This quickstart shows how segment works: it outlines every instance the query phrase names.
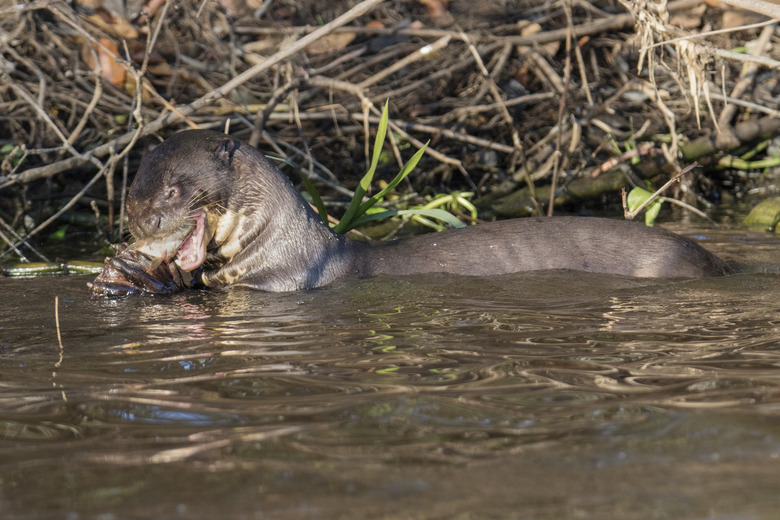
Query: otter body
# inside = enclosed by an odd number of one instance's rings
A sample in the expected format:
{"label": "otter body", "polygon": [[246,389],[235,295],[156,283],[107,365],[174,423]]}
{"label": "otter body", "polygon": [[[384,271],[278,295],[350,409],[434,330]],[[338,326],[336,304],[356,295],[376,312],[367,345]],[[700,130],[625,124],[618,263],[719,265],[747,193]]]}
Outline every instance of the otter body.
{"label": "otter body", "polygon": [[451,230],[373,246],[354,242],[332,232],[307,204],[287,178],[256,149],[226,135],[210,131],[186,131],[169,138],[144,158],[126,200],[130,231],[136,242],[130,247],[162,262],[175,262],[184,271],[194,271],[202,283],[211,287],[242,286],[268,291],[288,291],[318,287],[345,276],[402,275],[437,272],[483,276],[547,269],[567,269],[642,277],[690,278],[729,274],[731,270],[724,262],[687,238],[634,223],[609,219],[570,217],[516,219]]}
{"label": "otter body", "polygon": [[667,231],[651,228],[639,223],[603,218],[573,217],[544,217],[506,220],[416,237],[373,247],[367,254],[367,274],[407,274],[437,272],[485,276],[537,270],[564,269],[653,278],[697,278],[730,274],[731,270],[723,261],[691,240]]}

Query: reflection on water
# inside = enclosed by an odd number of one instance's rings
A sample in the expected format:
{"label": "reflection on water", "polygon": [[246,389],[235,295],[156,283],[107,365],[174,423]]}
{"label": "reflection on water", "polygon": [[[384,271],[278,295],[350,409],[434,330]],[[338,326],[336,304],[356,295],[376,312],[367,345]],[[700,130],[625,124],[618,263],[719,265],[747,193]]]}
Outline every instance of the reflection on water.
{"label": "reflection on water", "polygon": [[[777,244],[765,238],[749,250],[759,271],[720,279],[668,282],[555,272],[485,279],[446,277],[358,280],[296,294],[266,294],[244,291],[182,293],[173,297],[91,301],[82,277],[0,281],[0,511],[9,518],[771,518],[780,506],[777,479],[780,474],[780,279],[770,268]],[[738,242],[730,238],[718,244],[721,253],[751,263]],[[57,343],[53,296],[58,295],[62,348]]]}

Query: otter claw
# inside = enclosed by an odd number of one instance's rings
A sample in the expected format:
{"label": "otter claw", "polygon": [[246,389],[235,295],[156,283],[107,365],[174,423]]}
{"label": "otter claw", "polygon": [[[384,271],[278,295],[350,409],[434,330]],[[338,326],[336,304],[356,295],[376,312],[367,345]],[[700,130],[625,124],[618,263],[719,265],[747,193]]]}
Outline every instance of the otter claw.
{"label": "otter claw", "polygon": [[93,297],[120,296],[143,294],[170,294],[184,289],[186,285],[177,267],[172,262],[168,263],[156,262],[135,250],[128,249],[126,244],[118,244],[115,248],[118,255],[106,259],[106,263],[103,270],[93,282],[89,284]]}

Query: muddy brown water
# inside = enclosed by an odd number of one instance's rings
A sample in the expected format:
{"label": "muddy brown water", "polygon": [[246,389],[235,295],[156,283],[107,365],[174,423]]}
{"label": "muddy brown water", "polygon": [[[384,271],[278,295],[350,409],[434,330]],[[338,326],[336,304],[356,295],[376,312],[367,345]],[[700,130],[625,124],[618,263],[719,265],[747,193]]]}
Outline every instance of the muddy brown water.
{"label": "muddy brown water", "polygon": [[[773,237],[738,231],[704,235],[708,249],[751,265],[754,272],[716,279],[680,281],[642,280],[568,272],[547,272],[486,279],[444,276],[354,280],[303,293],[269,294],[245,291],[183,293],[175,296],[93,301],[85,286],[90,277],[0,279],[0,510],[4,519],[163,519],[541,518],[776,519],[780,505],[780,284],[774,262],[780,242]],[[59,300],[60,348],[54,312],[55,295]]]}

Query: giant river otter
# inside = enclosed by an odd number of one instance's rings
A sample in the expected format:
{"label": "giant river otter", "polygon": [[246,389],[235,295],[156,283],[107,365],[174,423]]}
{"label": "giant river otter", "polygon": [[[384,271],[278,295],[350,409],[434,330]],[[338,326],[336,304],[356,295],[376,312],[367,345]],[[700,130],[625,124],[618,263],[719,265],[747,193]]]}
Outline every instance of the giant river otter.
{"label": "giant river otter", "polygon": [[290,291],[319,287],[345,276],[402,275],[436,272],[483,276],[547,269],[566,269],[644,277],[678,278],[723,275],[732,272],[724,262],[687,238],[632,222],[608,219],[569,217],[513,219],[375,245],[354,242],[331,231],[294,188],[290,181],[259,151],[234,138],[212,131],[184,131],[163,142],[143,159],[126,201],[132,244],[108,261],[103,273],[91,285],[95,295],[174,291],[184,287],[179,271],[193,272],[195,280],[208,287],[242,286],[265,291]]}

